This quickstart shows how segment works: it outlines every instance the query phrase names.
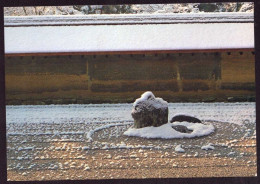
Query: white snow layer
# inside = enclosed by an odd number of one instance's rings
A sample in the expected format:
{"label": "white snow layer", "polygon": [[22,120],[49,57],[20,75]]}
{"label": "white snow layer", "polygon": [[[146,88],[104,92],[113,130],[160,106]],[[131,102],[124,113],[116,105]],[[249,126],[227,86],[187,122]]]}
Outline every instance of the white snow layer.
{"label": "white snow layer", "polygon": [[149,99],[149,101],[147,105],[150,104],[148,105],[153,105],[155,107],[159,109],[160,108],[166,108],[168,107],[168,103],[161,98],[155,98],[154,94],[150,91],[146,91],[148,92],[143,93],[140,98],[136,99],[134,103],[133,104],[134,107],[139,103],[146,101]]}
{"label": "white snow layer", "polygon": [[[14,106],[6,105],[6,122],[9,123],[60,123],[64,122],[79,123],[87,123],[91,122],[96,123],[102,122],[103,123],[111,123],[128,122],[133,120],[131,116],[132,104],[90,104],[86,105],[20,105]],[[168,103],[169,111],[169,121],[175,114],[191,114],[203,121],[216,121],[229,123],[233,123],[241,125],[245,123],[256,123],[256,112],[255,110],[256,102],[241,102],[239,103]]]}
{"label": "white snow layer", "polygon": [[136,99],[134,103],[133,102],[133,106],[135,106],[139,103],[143,101],[146,101],[149,97],[154,98],[155,98],[154,94],[150,91],[146,91],[148,92],[143,93],[140,98]]}
{"label": "white snow layer", "polygon": [[178,50],[201,49],[254,48],[254,23],[209,23],[205,24],[201,23],[196,24],[158,24],[136,25],[100,25],[78,26],[38,26],[32,27],[5,27],[5,53],[35,53],[58,52],[87,52],[110,51],[128,51],[163,50]]}
{"label": "white snow layer", "polygon": [[[214,132],[214,126],[212,125],[207,125],[199,123],[178,122],[177,122],[174,123],[168,123],[158,127],[152,127],[154,126],[149,127],[139,128],[129,128],[125,133],[124,131],[124,135],[131,136],[136,136],[146,138],[162,138],[166,139],[177,138],[190,138],[203,136],[208,135],[213,132]],[[179,132],[172,128],[172,124],[177,125],[182,125],[186,126],[189,130],[193,130],[192,131],[191,133],[183,133]]]}

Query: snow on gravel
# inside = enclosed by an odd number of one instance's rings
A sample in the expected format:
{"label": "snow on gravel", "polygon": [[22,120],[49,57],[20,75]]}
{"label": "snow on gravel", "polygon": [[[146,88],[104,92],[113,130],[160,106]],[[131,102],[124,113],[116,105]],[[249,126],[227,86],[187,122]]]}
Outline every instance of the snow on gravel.
{"label": "snow on gravel", "polygon": [[[178,122],[174,122],[176,123],[168,123],[158,127],[152,127],[136,128],[131,128],[124,132],[124,135],[133,136],[135,136],[147,138],[161,138],[165,139],[178,138],[190,138],[204,136],[214,132],[214,126],[212,125],[206,125],[198,123]],[[186,126],[189,130],[193,130],[192,131],[191,133],[183,133],[179,132],[172,128],[173,124],[176,125],[182,125]]]}
{"label": "snow on gravel", "polygon": [[[113,137],[119,137],[128,129],[129,129],[124,135],[137,135],[142,137],[159,138],[189,138],[199,136],[208,135],[214,131],[214,127],[209,123],[214,122],[218,122],[223,125],[223,123],[230,123],[244,126],[249,123],[250,124],[255,123],[255,103],[244,102],[246,103],[169,103],[169,121],[175,114],[190,114],[202,120],[204,124],[192,124],[186,123],[189,129],[193,130],[191,134],[177,132],[171,127],[170,123],[158,128],[164,130],[160,130],[158,135],[158,129],[153,127],[136,130],[130,128],[133,123],[131,112],[134,104],[99,104],[77,105],[30,105],[8,106],[6,108],[7,130],[7,135],[11,136],[16,140],[15,136],[21,136],[23,135],[30,136],[30,141],[33,141],[38,136],[37,141],[62,139],[63,140],[76,140],[83,141],[86,139],[91,141],[95,133],[102,130],[103,134],[99,136],[100,140],[103,136],[105,139]],[[254,132],[249,129],[244,132],[244,137],[250,137]],[[233,131],[241,132],[235,125]],[[149,129],[148,135],[146,129]]]}
{"label": "snow on gravel", "polygon": [[108,124],[97,128],[88,132],[87,137],[88,140],[91,141],[93,140],[91,136],[92,136],[93,133],[94,135],[94,132],[104,129],[109,128],[113,126],[120,126],[124,125],[133,124],[131,123],[127,122],[129,123],[122,123]]}
{"label": "snow on gravel", "polygon": [[8,106],[6,108],[6,112],[7,124],[10,123],[100,123],[113,122],[132,121],[131,114],[131,104],[90,104],[86,105],[30,105]]}
{"label": "snow on gravel", "polygon": [[[7,124],[13,123],[17,124],[24,123],[94,123],[115,123],[133,121],[131,116],[132,104],[90,104],[86,105],[32,105],[6,106],[6,120]],[[255,103],[251,102],[245,102],[243,103],[168,103],[169,109],[169,121],[175,114],[185,114],[192,115],[204,121],[215,121],[233,123],[240,125],[247,123],[255,123]]]}

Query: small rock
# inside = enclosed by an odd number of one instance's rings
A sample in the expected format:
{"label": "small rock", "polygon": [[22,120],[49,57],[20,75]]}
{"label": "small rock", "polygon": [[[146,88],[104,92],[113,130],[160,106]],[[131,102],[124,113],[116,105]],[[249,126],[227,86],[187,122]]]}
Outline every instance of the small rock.
{"label": "small rock", "polygon": [[130,158],[137,158],[137,155],[136,154],[132,154],[131,156],[130,154]]}
{"label": "small rock", "polygon": [[179,132],[184,133],[190,133],[193,132],[186,127],[187,126],[180,125],[173,125],[172,128]]}
{"label": "small rock", "polygon": [[197,151],[194,155],[194,157],[199,157],[197,156],[199,155]]}
{"label": "small rock", "polygon": [[175,147],[175,151],[178,152],[182,153],[186,151],[180,146],[182,145],[178,145]]}
{"label": "small rock", "polygon": [[177,115],[173,117],[170,122],[172,123],[173,122],[182,122],[184,121],[192,123],[202,123],[200,119],[199,121],[199,119],[192,116],[184,115]]}
{"label": "small rock", "polygon": [[117,156],[113,159],[118,160],[122,158],[123,157],[119,155],[120,156]]}
{"label": "small rock", "polygon": [[83,169],[86,170],[90,170],[90,168],[91,167],[87,166]]}
{"label": "small rock", "polygon": [[209,143],[209,144],[201,147],[202,150],[214,150],[215,149],[212,143]]}
{"label": "small rock", "polygon": [[172,167],[177,167],[177,165],[175,164],[173,164]]}
{"label": "small rock", "polygon": [[230,156],[235,155],[235,152],[231,152],[226,155]]}
{"label": "small rock", "polygon": [[145,152],[142,150],[137,151],[140,153],[141,153]]}

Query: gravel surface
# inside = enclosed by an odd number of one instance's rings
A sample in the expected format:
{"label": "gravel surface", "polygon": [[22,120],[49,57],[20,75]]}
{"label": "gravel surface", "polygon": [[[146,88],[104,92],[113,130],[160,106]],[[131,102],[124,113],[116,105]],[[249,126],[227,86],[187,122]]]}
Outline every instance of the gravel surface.
{"label": "gravel surface", "polygon": [[[167,178],[190,177],[219,177],[256,176],[256,142],[255,119],[255,103],[201,103],[195,104],[187,103],[185,104],[169,104],[169,120],[174,114],[182,113],[195,115],[202,120],[204,124],[212,124],[216,131],[208,136],[189,139],[148,139],[136,137],[129,137],[122,134],[134,124],[130,115],[132,104],[71,105],[29,106],[7,106],[7,144],[8,180],[34,180],[99,179],[126,178]],[[181,153],[176,152],[175,148],[179,145],[185,150]],[[208,148],[207,151],[201,148]]]}

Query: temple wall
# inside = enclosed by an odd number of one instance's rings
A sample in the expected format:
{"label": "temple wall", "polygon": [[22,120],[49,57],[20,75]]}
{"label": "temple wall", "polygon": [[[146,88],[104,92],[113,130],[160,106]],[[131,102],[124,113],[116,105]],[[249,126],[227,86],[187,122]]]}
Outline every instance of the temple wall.
{"label": "temple wall", "polygon": [[96,103],[115,103],[124,102],[131,103],[145,91],[152,91],[155,95],[163,98],[169,102],[198,102],[255,101],[255,64],[254,53],[250,51],[235,51],[231,52],[214,52],[192,53],[131,54],[113,55],[91,55],[49,56],[8,56],[5,60],[6,100],[6,104],[45,104]]}

